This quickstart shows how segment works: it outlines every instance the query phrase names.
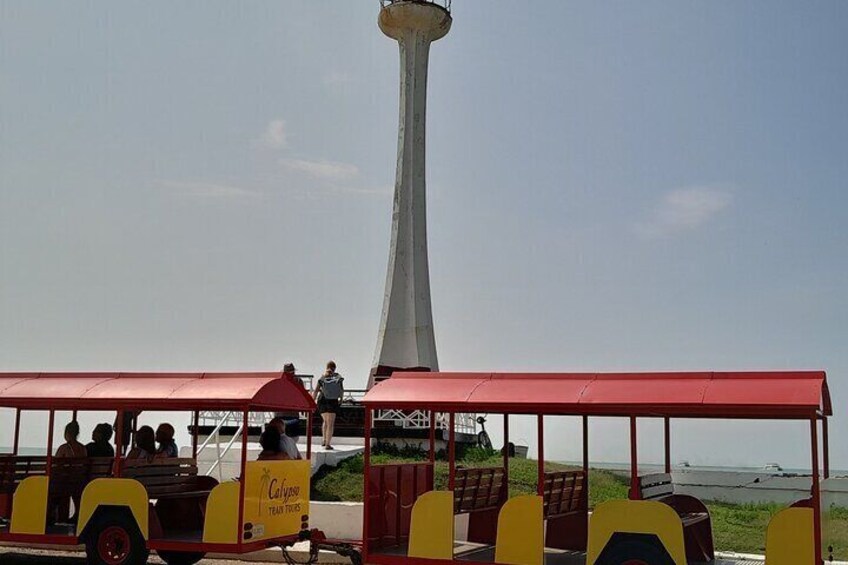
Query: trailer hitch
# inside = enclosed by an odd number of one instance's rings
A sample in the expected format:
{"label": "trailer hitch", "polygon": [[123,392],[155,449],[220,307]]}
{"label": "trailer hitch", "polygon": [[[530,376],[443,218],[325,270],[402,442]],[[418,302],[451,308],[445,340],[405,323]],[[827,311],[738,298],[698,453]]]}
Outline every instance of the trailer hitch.
{"label": "trailer hitch", "polygon": [[[352,565],[362,565],[362,560],[360,550],[354,545],[349,543],[332,541],[327,539],[323,532],[317,529],[301,531],[296,541],[292,541],[279,545],[282,551],[284,562],[289,565],[313,565],[318,563],[319,556],[319,552],[323,550],[333,552],[343,557],[349,558]],[[309,541],[309,553],[306,561],[300,560],[292,554],[289,551],[297,542]]]}

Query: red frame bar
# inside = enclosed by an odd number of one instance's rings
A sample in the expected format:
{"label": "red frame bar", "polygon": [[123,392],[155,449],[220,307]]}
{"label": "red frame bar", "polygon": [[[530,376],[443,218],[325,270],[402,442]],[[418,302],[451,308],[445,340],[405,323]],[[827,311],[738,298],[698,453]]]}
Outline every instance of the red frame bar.
{"label": "red frame bar", "polygon": [[541,414],[537,414],[537,439],[538,443],[537,482],[537,494],[540,496],[544,496],[544,445],[544,416]]}
{"label": "red frame bar", "polygon": [[638,486],[638,465],[637,442],[637,430],[636,417],[631,415],[630,420],[630,432],[631,454],[631,460],[630,464],[631,468],[631,481],[629,493],[629,498],[632,500],[638,500],[641,498]]}
{"label": "red frame bar", "polygon": [[48,427],[48,439],[46,463],[46,474],[50,476],[52,467],[53,449],[52,450],[54,432],[55,414],[55,410],[49,410]]}
{"label": "red frame bar", "polygon": [[455,469],[456,465],[455,460],[455,413],[450,411],[449,418],[449,490],[453,491],[455,487]]}
{"label": "red frame bar", "polygon": [[813,416],[810,423],[811,439],[812,471],[812,493],[814,516],[814,533],[815,555],[816,563],[821,563],[822,556],[821,521],[820,482],[819,477],[819,464],[818,455],[817,418]]}
{"label": "red frame bar", "polygon": [[671,473],[671,442],[670,421],[670,417],[664,417],[664,450],[665,472],[667,474]]}
{"label": "red frame bar", "polygon": [[240,496],[238,514],[238,539],[237,546],[240,553],[243,545],[244,504],[245,504],[246,467],[248,446],[249,434],[249,410],[245,409],[243,413],[242,440],[241,466],[240,479]]}
{"label": "red frame bar", "polygon": [[16,415],[14,432],[13,447],[13,455],[18,455],[19,447],[20,422],[21,418],[21,409],[17,407],[16,411]]}

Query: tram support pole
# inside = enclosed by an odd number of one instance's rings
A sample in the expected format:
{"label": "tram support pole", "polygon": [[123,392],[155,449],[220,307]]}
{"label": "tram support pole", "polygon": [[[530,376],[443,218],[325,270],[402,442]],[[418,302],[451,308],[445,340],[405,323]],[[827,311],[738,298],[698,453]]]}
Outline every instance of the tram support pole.
{"label": "tram support pole", "polygon": [[541,413],[537,415],[538,455],[538,465],[537,470],[538,474],[537,479],[537,495],[544,497],[544,476],[545,472],[544,459],[544,417]]}
{"label": "tram support pole", "polygon": [[434,465],[435,463],[435,447],[436,425],[436,412],[430,409],[429,414],[429,462]]}
{"label": "tram support pole", "polygon": [[812,466],[812,493],[814,517],[814,534],[815,562],[817,565],[822,563],[821,514],[821,500],[819,470],[818,445],[817,429],[818,425],[816,415],[811,420],[811,444]]}
{"label": "tram support pole", "polygon": [[49,412],[47,453],[46,462],[46,473],[49,477],[51,474],[53,454],[53,439],[54,433],[55,411],[51,409]]}
{"label": "tram support pole", "polygon": [[20,424],[21,420],[21,409],[17,407],[16,412],[13,445],[13,455],[17,456],[19,449]]}
{"label": "tram support pole", "polygon": [[671,441],[670,422],[670,418],[666,416],[664,419],[664,435],[665,473],[670,475],[671,471]]}
{"label": "tram support pole", "polygon": [[249,433],[249,409],[243,410],[242,431],[242,441],[240,471],[240,491],[238,511],[238,535],[237,546],[240,553],[243,544],[244,534],[244,513],[246,480],[246,469]]}
{"label": "tram support pole", "polygon": [[455,457],[456,453],[455,448],[455,413],[450,411],[449,416],[449,490],[454,492],[455,484],[455,474],[456,464]]}
{"label": "tram support pole", "polygon": [[192,456],[196,461],[198,450],[198,445],[199,423],[199,411],[195,410],[193,414],[192,446]]}
{"label": "tram support pole", "polygon": [[631,481],[629,495],[630,500],[640,500],[640,495],[638,481],[638,466],[637,443],[637,425],[635,416],[631,416],[630,421],[631,467]]}
{"label": "tram support pole", "polygon": [[502,498],[506,500],[508,496],[509,468],[510,464],[509,443],[509,414],[503,414],[503,434],[504,438],[503,445],[503,459],[504,481],[504,494]]}
{"label": "tram support pole", "polygon": [[115,447],[115,457],[114,468],[116,477],[121,477],[122,467],[123,431],[124,425],[124,410],[120,409],[117,411]]}
{"label": "tram support pole", "polygon": [[823,460],[823,475],[824,479],[829,479],[830,477],[829,445],[828,424],[827,416],[822,416],[822,438]]}
{"label": "tram support pole", "polygon": [[587,480],[588,480],[589,466],[589,437],[588,416],[584,415],[582,418],[583,463],[583,470]]}

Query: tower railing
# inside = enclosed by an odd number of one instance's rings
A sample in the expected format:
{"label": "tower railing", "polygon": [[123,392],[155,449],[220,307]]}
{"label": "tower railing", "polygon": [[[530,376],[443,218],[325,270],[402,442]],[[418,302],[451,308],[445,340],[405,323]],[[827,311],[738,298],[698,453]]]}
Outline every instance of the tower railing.
{"label": "tower railing", "polygon": [[433,4],[441,7],[445,9],[450,13],[451,7],[451,0],[380,0],[380,4],[384,7],[398,2],[415,2],[425,4]]}

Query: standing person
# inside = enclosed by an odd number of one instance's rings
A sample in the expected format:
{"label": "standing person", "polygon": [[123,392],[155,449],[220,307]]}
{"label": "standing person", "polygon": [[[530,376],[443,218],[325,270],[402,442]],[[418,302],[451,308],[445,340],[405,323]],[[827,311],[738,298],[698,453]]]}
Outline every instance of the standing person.
{"label": "standing person", "polygon": [[323,447],[328,450],[333,450],[331,443],[334,431],[334,425],[344,391],[343,386],[343,377],[336,372],[336,365],[334,361],[329,361],[323,375],[319,379],[313,394],[318,406],[318,411],[322,418],[322,429]]}
{"label": "standing person", "polygon": [[[274,413],[275,419],[278,418],[282,419],[285,425],[285,435],[292,440],[295,444],[298,442],[300,434],[300,413],[297,411],[282,411]],[[303,379],[296,375],[296,369],[294,363],[285,363],[283,370],[283,375],[288,378],[301,387],[304,387]]]}

